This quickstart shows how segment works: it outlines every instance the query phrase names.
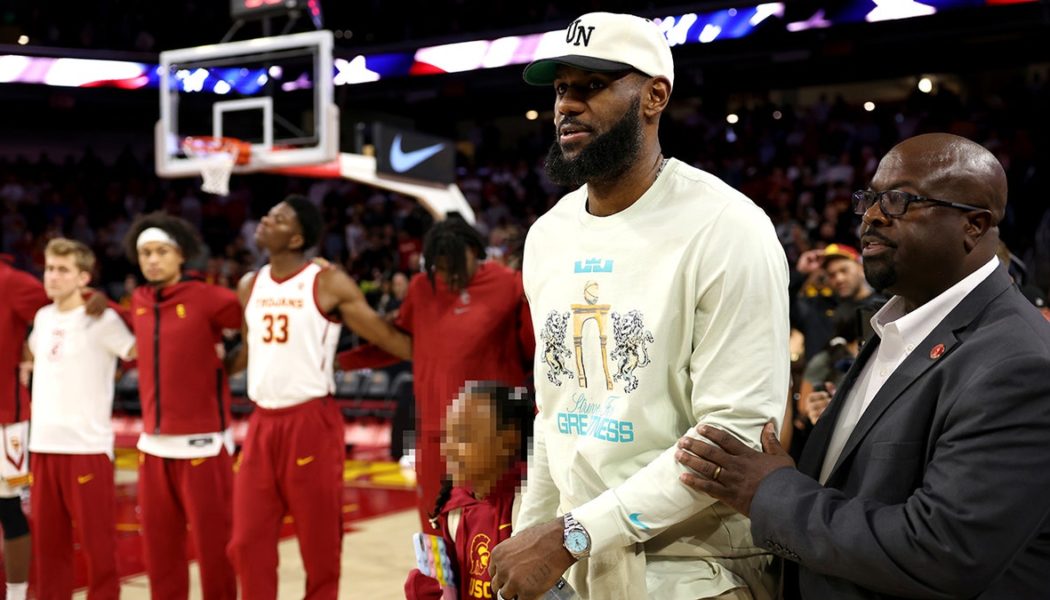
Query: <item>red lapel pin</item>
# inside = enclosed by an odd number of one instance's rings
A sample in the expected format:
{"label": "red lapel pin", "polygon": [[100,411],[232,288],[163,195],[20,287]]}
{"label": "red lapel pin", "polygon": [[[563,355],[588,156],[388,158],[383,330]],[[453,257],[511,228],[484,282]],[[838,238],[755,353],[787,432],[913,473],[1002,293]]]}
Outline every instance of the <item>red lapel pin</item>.
{"label": "red lapel pin", "polygon": [[929,354],[930,358],[935,360],[942,356],[945,350],[945,346],[942,344],[936,344],[931,350]]}

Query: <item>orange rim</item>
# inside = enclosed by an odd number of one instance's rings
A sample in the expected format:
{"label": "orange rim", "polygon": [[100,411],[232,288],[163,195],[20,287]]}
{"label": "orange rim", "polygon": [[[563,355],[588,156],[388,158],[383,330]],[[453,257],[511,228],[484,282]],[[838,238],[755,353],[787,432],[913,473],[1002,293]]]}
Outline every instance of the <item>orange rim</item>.
{"label": "orange rim", "polygon": [[204,157],[220,153],[232,154],[236,165],[244,165],[250,163],[251,151],[251,145],[247,142],[236,138],[228,137],[202,136],[188,136],[182,142],[182,147],[185,153],[197,157]]}

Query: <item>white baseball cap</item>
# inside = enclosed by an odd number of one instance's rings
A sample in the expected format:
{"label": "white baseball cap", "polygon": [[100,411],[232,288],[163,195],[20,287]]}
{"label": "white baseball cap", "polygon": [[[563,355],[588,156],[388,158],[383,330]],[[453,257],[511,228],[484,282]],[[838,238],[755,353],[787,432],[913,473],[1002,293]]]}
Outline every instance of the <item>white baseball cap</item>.
{"label": "white baseball cap", "polygon": [[665,76],[673,85],[674,68],[671,50],[664,35],[652,21],[632,15],[601,12],[587,13],[576,19],[566,27],[564,42],[555,56],[534,61],[525,68],[523,75],[526,82],[533,85],[550,85],[554,80],[558,65],[566,65],[589,71],[610,72],[634,69],[652,77]]}

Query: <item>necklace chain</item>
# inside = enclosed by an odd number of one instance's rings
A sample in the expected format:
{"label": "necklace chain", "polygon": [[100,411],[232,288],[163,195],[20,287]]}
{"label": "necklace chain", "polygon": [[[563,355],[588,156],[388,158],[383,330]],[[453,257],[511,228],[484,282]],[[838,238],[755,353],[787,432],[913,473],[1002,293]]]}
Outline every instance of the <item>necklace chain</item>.
{"label": "necklace chain", "polygon": [[659,177],[660,174],[668,162],[669,158],[664,157],[666,158],[663,158],[657,171],[654,180]]}
{"label": "necklace chain", "polygon": [[[658,179],[662,171],[670,159],[666,157],[661,160],[661,161],[655,176],[654,179],[654,184],[656,179]],[[585,207],[589,201],[589,194],[585,199]]]}

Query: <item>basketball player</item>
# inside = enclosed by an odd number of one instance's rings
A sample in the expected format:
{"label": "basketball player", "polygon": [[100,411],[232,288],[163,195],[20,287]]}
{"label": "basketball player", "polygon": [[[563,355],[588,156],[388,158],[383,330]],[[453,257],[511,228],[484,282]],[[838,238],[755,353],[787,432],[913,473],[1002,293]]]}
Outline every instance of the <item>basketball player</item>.
{"label": "basketball player", "polygon": [[140,268],[148,284],[135,289],[131,302],[131,323],[137,340],[140,396],[144,428],[137,445],[140,453],[138,494],[147,572],[152,599],[186,599],[190,593],[185,539],[189,528],[200,569],[202,593],[204,600],[235,600],[237,579],[225,551],[232,527],[232,455],[234,450],[230,419],[230,394],[225,371],[215,349],[223,330],[241,327],[241,306],[235,291],[183,277],[183,264],[200,253],[200,243],[191,225],[183,219],[158,212],[140,217],[131,227],[124,243],[128,258]]}
{"label": "basketball player", "polygon": [[3,555],[7,585],[6,599],[24,600],[26,594],[30,555],[30,542],[29,527],[21,506],[20,490],[29,481],[27,452],[28,424],[30,413],[29,395],[26,385],[18,380],[19,365],[28,328],[38,310],[49,303],[44,288],[35,277],[11,267],[5,260],[0,260],[0,286],[5,298],[0,304],[0,429],[4,442],[4,457],[0,465],[0,523],[4,534]]}
{"label": "basketball player", "polygon": [[248,395],[255,403],[234,483],[234,523],[229,552],[240,581],[242,597],[257,600],[276,599],[277,543],[284,515],[291,512],[307,576],[306,599],[336,599],[338,592],[342,528],[342,485],[345,449],[343,419],[331,396],[334,387],[333,362],[341,321],[353,330],[397,356],[408,358],[412,352],[409,338],[379,317],[367,303],[360,289],[344,272],[316,265],[304,253],[316,244],[323,224],[319,210],[304,197],[294,194],[272,208],[256,228],[256,244],[269,253],[270,263],[243,278],[238,291],[245,310],[244,344],[238,364],[248,363]]}
{"label": "basketball player", "polygon": [[[414,387],[417,419],[416,464],[418,503],[421,525],[425,533],[439,533],[431,523],[430,514],[446,473],[445,462],[440,450],[442,423],[446,411],[466,382],[472,380],[499,381],[514,386],[524,383],[535,347],[534,332],[523,290],[521,274],[485,258],[485,242],[479,233],[461,218],[451,217],[434,225],[425,235],[423,253],[426,272],[414,275],[395,324],[412,336]],[[364,345],[339,357],[344,369],[383,366],[392,362]]]}
{"label": "basketball player", "polygon": [[111,421],[116,358],[132,359],[136,340],[115,311],[108,309],[97,319],[87,316],[82,291],[90,279],[96,258],[88,247],[79,242],[56,237],[45,248],[44,290],[53,302],[37,311],[28,345],[34,364],[33,392],[35,413],[31,422],[30,439],[34,476],[31,504],[34,521],[34,560],[37,570],[37,598],[66,600],[72,596],[74,581],[74,522],[88,572],[88,599],[97,600],[119,597],[119,582],[116,566],[115,505],[113,455],[114,436]]}

